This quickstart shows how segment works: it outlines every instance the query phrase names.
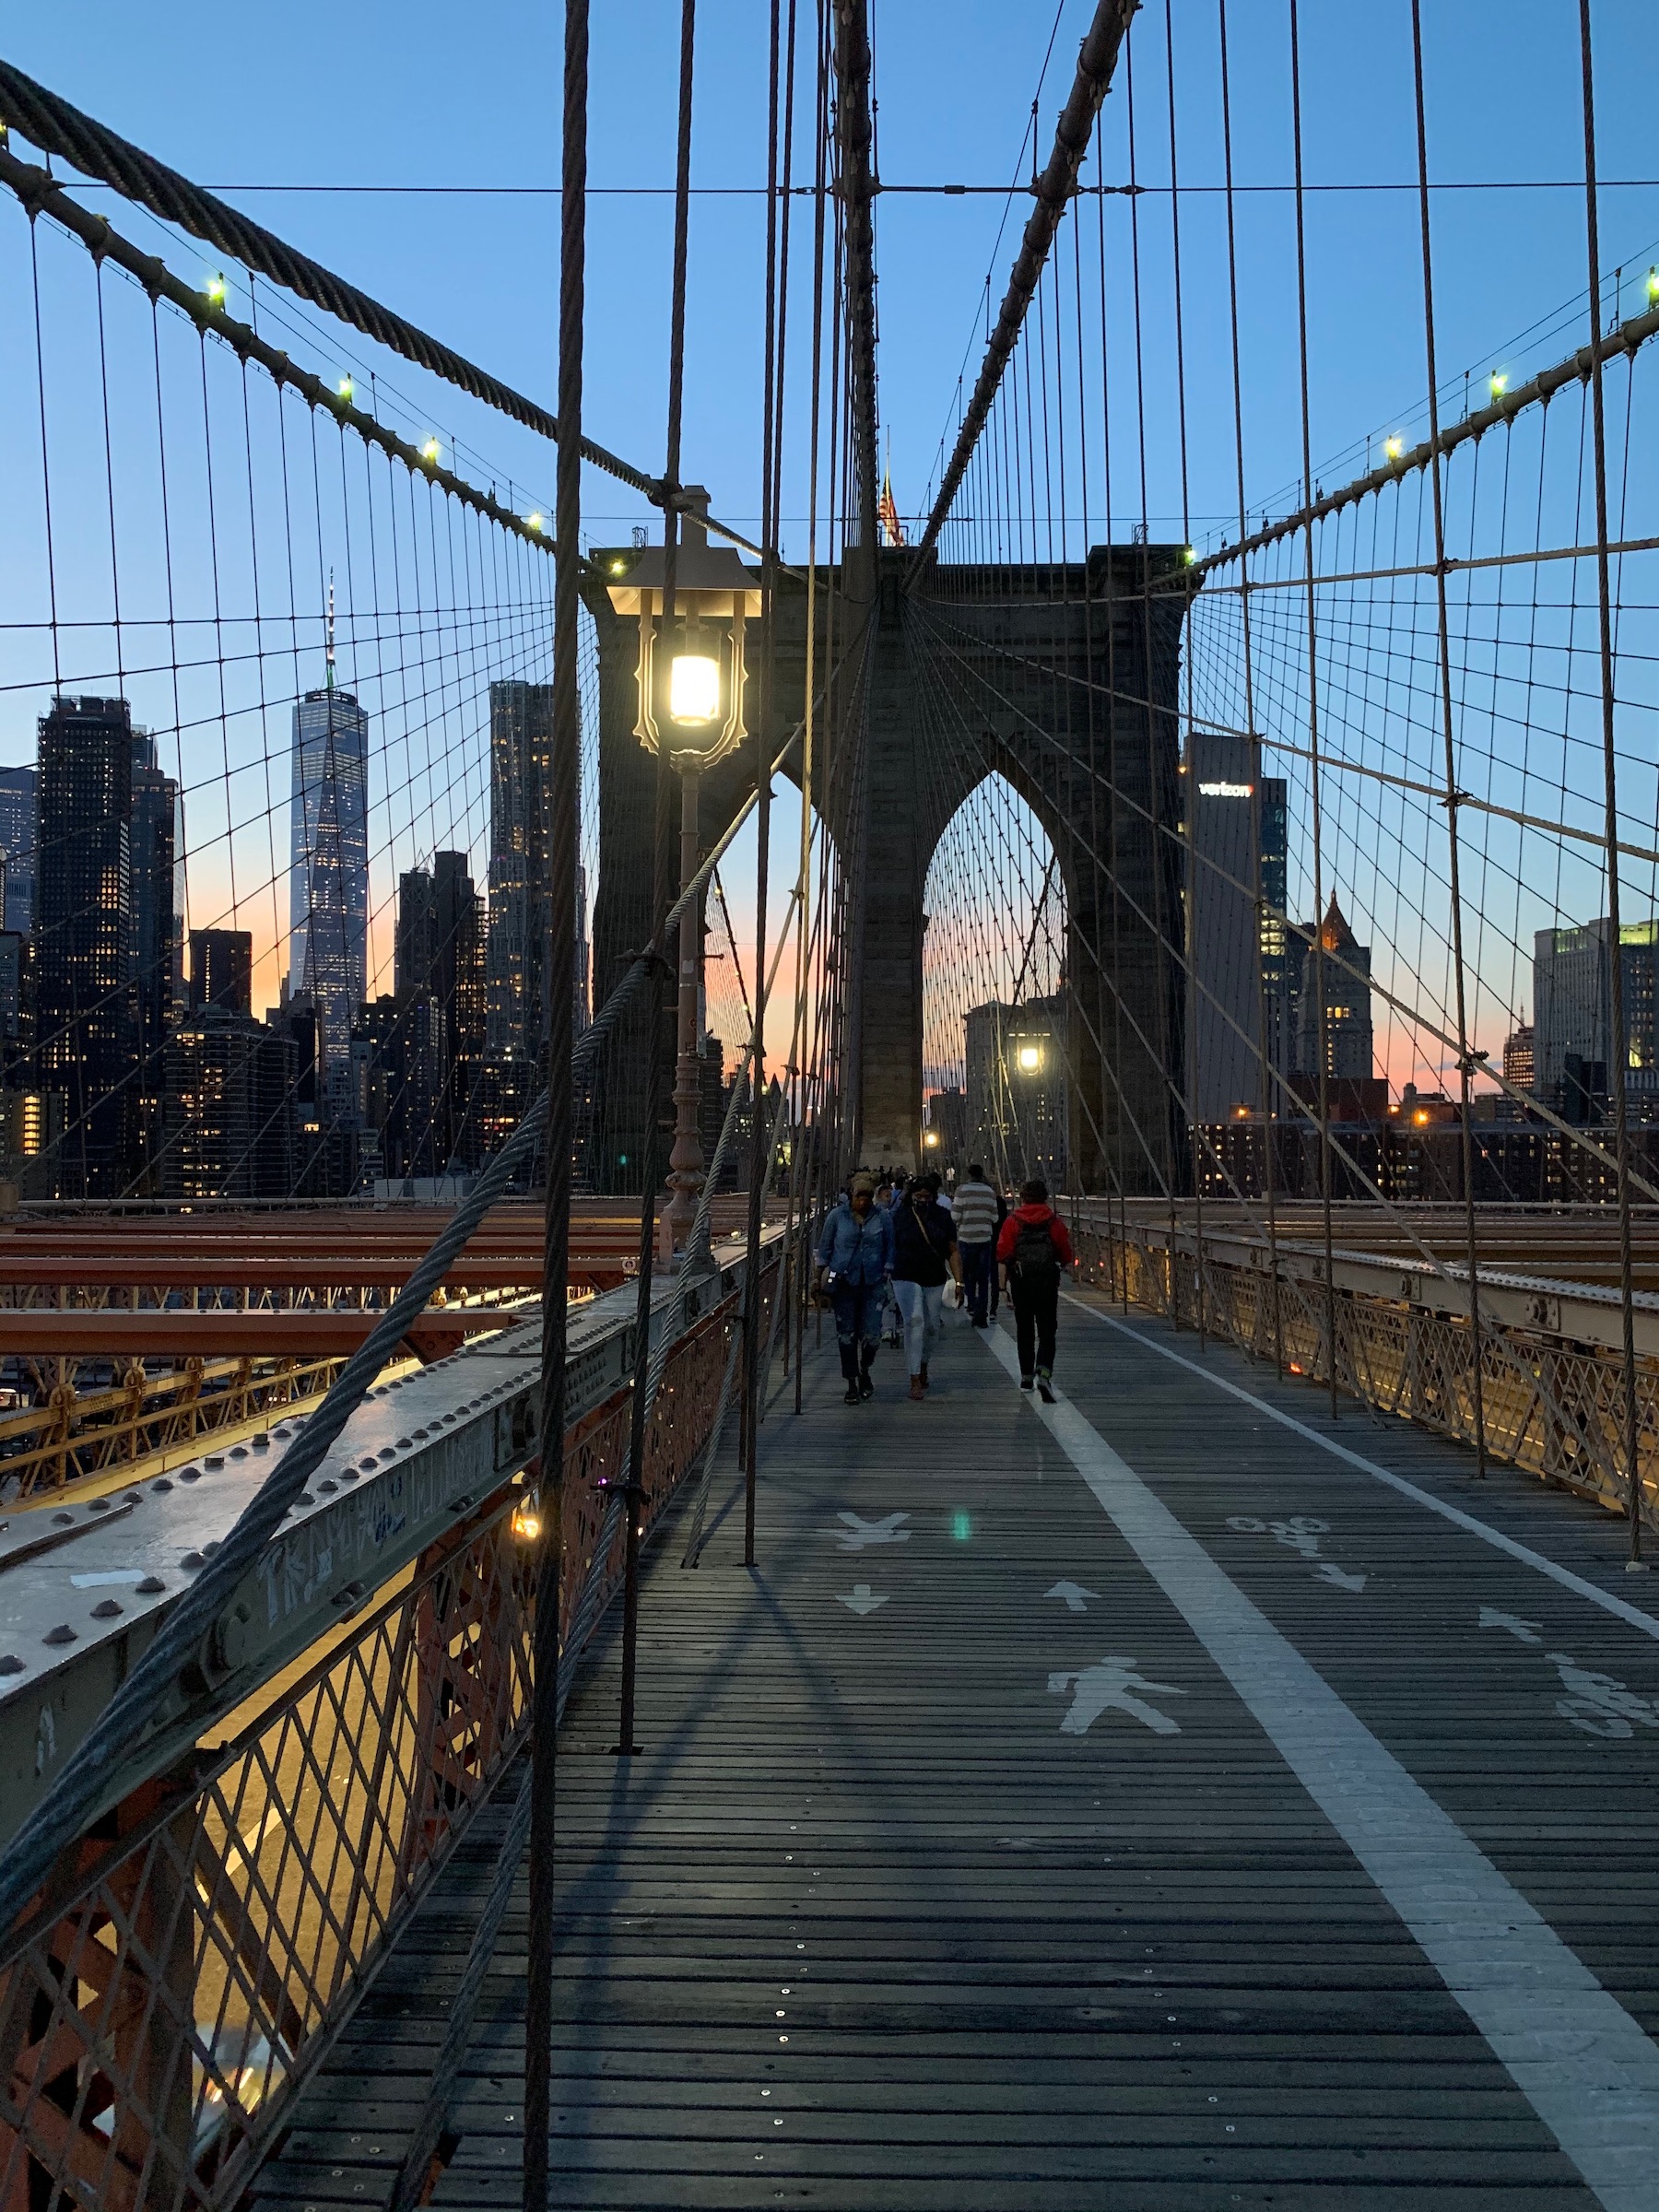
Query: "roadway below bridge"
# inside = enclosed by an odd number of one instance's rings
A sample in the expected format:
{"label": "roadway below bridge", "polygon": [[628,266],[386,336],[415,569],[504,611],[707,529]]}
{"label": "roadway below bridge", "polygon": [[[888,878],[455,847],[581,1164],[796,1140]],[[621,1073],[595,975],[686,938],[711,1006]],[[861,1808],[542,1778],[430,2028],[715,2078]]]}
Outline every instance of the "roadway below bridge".
{"label": "roadway below bridge", "polygon": [[[1047,1408],[1018,1390],[1010,1338],[950,1327],[925,1405],[905,1399],[900,1359],[883,1351],[871,1405],[843,1406],[831,1343],[806,1359],[803,1417],[774,1411],[763,1431],[758,1568],[746,1572],[734,1477],[699,1571],[682,1571],[674,1536],[651,1558],[641,1611],[639,1756],[618,1759],[615,1634],[578,1684],[561,1736],[554,2201],[586,2207],[822,2206],[839,2212],[1027,2212],[1037,2202],[1124,2212],[1430,2206],[1632,2212],[1659,2201],[1659,1872],[1651,1816],[1659,1772],[1659,1606],[1646,1580],[1624,1574],[1620,1524],[1592,1502],[1504,1468],[1477,1487],[1471,1456],[1401,1422],[1383,1424],[1162,1323],[1083,1296],[1063,1308],[1059,1405]],[[306,2092],[255,2195],[269,2207],[383,2203],[437,2049],[501,1827],[496,1807],[478,1821]],[[450,2110],[433,2204],[518,2204],[525,1922],[522,1890],[503,1935]]]}

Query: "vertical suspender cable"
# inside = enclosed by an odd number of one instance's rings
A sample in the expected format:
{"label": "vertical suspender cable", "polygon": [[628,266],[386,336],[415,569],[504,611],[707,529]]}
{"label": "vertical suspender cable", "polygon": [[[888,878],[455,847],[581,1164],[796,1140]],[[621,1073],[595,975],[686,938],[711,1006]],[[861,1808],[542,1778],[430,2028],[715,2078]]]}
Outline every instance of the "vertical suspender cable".
{"label": "vertical suspender cable", "polygon": [[[1266,919],[1262,872],[1261,752],[1255,727],[1251,602],[1248,577],[1248,556],[1241,554],[1241,611],[1246,729],[1249,735],[1253,770],[1253,889],[1255,935],[1254,955],[1259,1054],[1259,1102],[1271,1289],[1271,1321],[1276,1371],[1283,1374],[1282,1311],[1276,1208],[1277,1155],[1269,1020],[1263,940]],[[1248,535],[1243,448],[1236,233],[1226,0],[1218,0],[1233,398],[1235,458],[1241,547]],[[1286,1014],[1281,975],[1275,1008],[1277,1023],[1282,1025]]]}
{"label": "vertical suspender cable", "polygon": [[[1202,1348],[1206,1335],[1204,1251],[1204,1168],[1202,1159],[1200,1069],[1194,918],[1196,884],[1194,821],[1197,794],[1193,759],[1193,658],[1189,638],[1182,655],[1186,701],[1185,729],[1186,775],[1182,809],[1185,873],[1184,955],[1187,1010],[1185,1031],[1187,1049],[1182,1073],[1189,1124],[1190,1171],[1193,1179],[1195,1322]],[[1177,147],[1177,124],[1173,63],[1172,0],[1165,0],[1165,33],[1169,124],[1172,262],[1171,274],[1175,332],[1177,406],[1183,547],[1191,544],[1191,529]],[[1189,594],[1186,621],[1191,621],[1191,599]]]}
{"label": "vertical suspender cable", "polygon": [[[1459,806],[1448,627],[1443,493],[1443,460],[1440,451],[1435,327],[1420,13],[1420,0],[1411,0],[1429,429],[1432,457],[1430,470],[1439,667],[1448,839],[1448,863],[1461,1106],[1461,1139],[1471,1335],[1470,1377],[1477,1477],[1486,1474],[1482,1333],[1477,1250],[1471,1099],[1472,1062],[1468,1030],[1460,866]],[[1605,565],[1605,482],[1598,513]],[[1616,859],[1609,849],[1609,876],[1616,874]]]}
{"label": "vertical suspender cable", "polygon": [[779,205],[778,153],[781,0],[771,0],[762,430],[762,628],[756,755],[758,838],[755,894],[757,978],[753,1029],[756,1041],[750,1104],[751,1152],[747,1222],[747,1255],[742,1320],[745,1388],[740,1431],[745,1495],[745,1565],[754,1565],[759,1400],[761,1382],[759,1371],[760,1305],[759,1267],[762,1216],[767,1169],[761,1135],[765,1092],[766,942],[771,800],[771,703],[774,678],[778,463],[774,441],[774,386],[777,376],[776,289]]}
{"label": "vertical suspender cable", "polygon": [[1591,342],[1590,347],[1605,815],[1611,1032],[1608,1053],[1615,1122],[1626,1471],[1628,1483],[1629,1566],[1641,1566],[1641,1481],[1639,1456],[1640,1425],[1634,1338],[1627,1041],[1618,867],[1617,762],[1615,734],[1615,683],[1609,569],[1603,367],[1598,328],[1600,285],[1594,77],[1589,0],[1579,0],[1585,157],[1585,211]]}
{"label": "vertical suspender cable", "polygon": [[1336,1321],[1333,1253],[1328,1024],[1325,980],[1322,799],[1319,772],[1319,726],[1315,551],[1313,540],[1304,203],[1300,96],[1298,0],[1289,0],[1301,444],[1304,514],[1311,805],[1312,817],[1314,911],[1312,950],[1316,1002],[1317,1103],[1324,1284],[1324,1349],[1332,1418],[1338,1418]]}
{"label": "vertical suspender cable", "polygon": [[[618,1756],[632,1756],[638,1620],[638,1563],[648,1405],[654,1247],[653,1228],[659,1175],[665,1072],[670,1060],[664,1029],[675,1004],[665,996],[660,963],[651,1006],[637,1283],[629,1452],[625,1499],[626,1520],[622,1656]],[[665,554],[661,635],[670,637],[676,609],[681,441],[691,120],[696,0],[682,0],[665,465],[664,482]],[[653,850],[653,945],[660,949],[671,901],[674,773],[665,744],[657,753]],[[693,900],[686,910],[700,926],[700,900]],[[682,915],[680,965],[686,958],[686,922]]]}
{"label": "vertical suspender cable", "polygon": [[553,1978],[557,1713],[563,1545],[563,1457],[566,1404],[567,1294],[572,1120],[571,1072],[581,709],[577,677],[588,52],[588,0],[566,0],[558,402],[567,434],[557,450],[553,722],[548,792],[542,795],[550,830],[547,968],[552,990],[545,1012],[547,1085],[545,1247],[542,1285],[542,1381],[539,1441],[541,1524],[535,1570],[523,2188],[524,2212],[544,2212],[548,2200]]}

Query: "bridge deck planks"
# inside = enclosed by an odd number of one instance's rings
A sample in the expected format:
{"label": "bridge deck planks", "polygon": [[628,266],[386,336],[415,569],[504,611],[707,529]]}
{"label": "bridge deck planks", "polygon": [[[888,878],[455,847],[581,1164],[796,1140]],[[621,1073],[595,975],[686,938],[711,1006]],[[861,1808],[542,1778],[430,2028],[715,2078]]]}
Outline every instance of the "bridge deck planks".
{"label": "bridge deck planks", "polygon": [[[1595,2201],[1427,1959],[984,1347],[960,1329],[947,1338],[928,1405],[903,1402],[894,1356],[883,1353],[875,1404],[843,1408],[831,1352],[809,1362],[806,1416],[768,1423],[758,1572],[740,1567],[740,1515],[721,1522],[699,1572],[680,1572],[672,1541],[651,1559],[641,1616],[640,1758],[614,1759],[618,1654],[607,1645],[573,1698],[562,1748],[554,2202],[588,2207],[822,2206],[855,2212],[1076,2208],[1485,2206],[1583,2212]],[[1082,1313],[1067,1311],[1061,1379],[1084,1414],[1651,2034],[1659,2017],[1659,1861],[1651,1829],[1659,1730],[1639,1716],[1626,1736],[1591,1735],[1560,1715],[1557,1653],[1648,1699],[1659,1677],[1654,1641]],[[500,1827],[490,1808],[305,2095],[259,2201],[324,2207],[382,2202],[428,2077]],[[458,2142],[432,2201],[481,2207],[518,2203],[524,1923],[522,1894],[505,1929],[451,2114]],[[1617,1524],[1597,1509],[1500,1469],[1477,1491],[1465,1454],[1347,1409],[1341,1438],[1630,1601]],[[1129,1656],[1180,1733],[1159,1736],[1117,1711],[1070,1736],[1048,1676]],[[1202,1358],[1318,1429],[1324,1401],[1212,1348]],[[1321,1520],[1318,1545],[1363,1591],[1325,1583],[1295,1545],[1227,1523]],[[907,1514],[908,1539],[844,1551],[841,1515]],[[1477,1621],[1483,1605],[1536,1627],[1537,1645]],[[1080,1616],[1046,1593],[1063,1580],[1094,1593]],[[860,1617],[837,1600],[864,1583],[886,1602]]]}

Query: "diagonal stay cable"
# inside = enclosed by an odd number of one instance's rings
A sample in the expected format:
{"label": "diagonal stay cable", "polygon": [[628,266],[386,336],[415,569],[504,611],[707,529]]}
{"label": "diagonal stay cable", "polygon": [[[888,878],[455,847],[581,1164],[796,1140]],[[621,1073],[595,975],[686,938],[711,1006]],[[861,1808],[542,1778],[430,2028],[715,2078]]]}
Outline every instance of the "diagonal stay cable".
{"label": "diagonal stay cable", "polygon": [[[66,1761],[53,1786],[18,1831],[0,1864],[0,1934],[14,1926],[44,1880],[59,1852],[82,1831],[102,1802],[110,1775],[134,1741],[154,1724],[177,1690],[179,1675],[308,1483],[381,1371],[538,1140],[547,1108],[545,1091],[530,1108],[307,1421],[297,1441],[252,1499],[214,1555],[160,1626],[153,1641]],[[751,793],[666,914],[656,944],[637,954],[571,1053],[572,1075],[580,1075],[616,1027],[676,927],[756,805]],[[804,722],[793,731],[772,765],[781,770],[803,733]]]}
{"label": "diagonal stay cable", "polygon": [[[557,442],[559,429],[554,414],[133,144],[4,60],[0,60],[0,117],[43,151],[72,163],[82,174],[104,183],[427,371],[533,430]],[[685,507],[692,503],[681,487],[671,487],[584,436],[580,441],[582,458],[655,503]],[[707,527],[744,550],[763,559],[761,547],[711,516]]]}

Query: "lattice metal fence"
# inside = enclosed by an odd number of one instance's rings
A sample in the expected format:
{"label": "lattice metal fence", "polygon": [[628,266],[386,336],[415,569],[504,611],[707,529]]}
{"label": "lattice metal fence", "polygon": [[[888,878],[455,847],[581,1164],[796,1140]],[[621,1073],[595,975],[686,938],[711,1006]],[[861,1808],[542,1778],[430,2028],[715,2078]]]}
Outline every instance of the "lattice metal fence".
{"label": "lattice metal fence", "polygon": [[[1386,1415],[1405,1418],[1471,1446],[1476,1442],[1473,1332],[1468,1320],[1338,1286],[1332,1294],[1308,1264],[1282,1255],[1276,1275],[1265,1245],[1245,1265],[1235,1244],[1226,1257],[1178,1231],[1172,1258],[1168,1228],[1114,1217],[1111,1208],[1080,1206],[1072,1215],[1079,1278],[1188,1327],[1203,1329],[1290,1374],[1324,1384],[1334,1370],[1337,1388]],[[1480,1392],[1487,1453],[1627,1512],[1629,1494],[1623,1441],[1623,1375],[1618,1352],[1482,1316]],[[1659,1529],[1659,1371],[1644,1359],[1638,1363],[1639,1466],[1644,1524]]]}
{"label": "lattice metal fence", "polygon": [[[445,1541],[433,1547],[364,1613],[238,1712],[178,1771],[135,1791],[65,1859],[0,1964],[0,2212],[92,2204],[111,2212],[172,2212],[234,2202],[279,2124],[293,2091],[335,2033],[476,1809],[516,1751],[525,1727],[533,1628],[529,1559],[512,1530],[522,1490],[506,1481]],[[643,1516],[648,1531],[709,1438],[739,1303],[733,1295],[700,1321],[670,1356],[647,1440]],[[622,1389],[576,1427],[567,1442],[562,1618],[571,1623],[595,1563],[602,1603],[621,1581],[626,1533],[617,1514],[605,1558],[593,1559],[606,1523],[606,1489],[626,1469],[630,1392]]]}

